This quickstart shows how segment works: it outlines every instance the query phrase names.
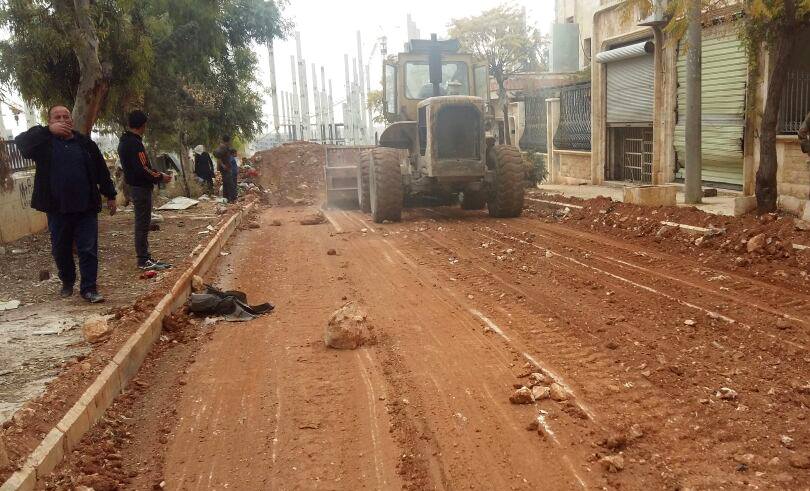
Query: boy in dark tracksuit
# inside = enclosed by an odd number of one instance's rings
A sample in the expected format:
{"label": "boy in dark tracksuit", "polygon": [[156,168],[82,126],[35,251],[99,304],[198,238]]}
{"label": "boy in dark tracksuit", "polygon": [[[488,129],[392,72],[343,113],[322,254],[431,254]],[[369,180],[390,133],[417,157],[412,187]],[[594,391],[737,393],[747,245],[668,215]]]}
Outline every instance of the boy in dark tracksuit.
{"label": "boy in dark tracksuit", "polygon": [[131,198],[134,206],[135,224],[134,229],[135,249],[139,268],[145,270],[157,270],[168,269],[170,265],[154,260],[151,256],[149,250],[148,235],[151,222],[152,208],[152,195],[155,183],[171,181],[171,175],[162,173],[152,168],[145,150],[142,139],[143,134],[146,128],[147,117],[144,112],[137,110],[129,114],[128,119],[129,129],[123,133],[119,141],[118,152],[126,183],[130,186]]}

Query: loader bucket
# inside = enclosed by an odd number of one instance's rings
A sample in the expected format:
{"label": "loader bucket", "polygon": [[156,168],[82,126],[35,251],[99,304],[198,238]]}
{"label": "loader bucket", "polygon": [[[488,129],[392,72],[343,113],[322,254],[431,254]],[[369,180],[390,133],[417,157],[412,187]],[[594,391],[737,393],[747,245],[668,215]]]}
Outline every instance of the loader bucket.
{"label": "loader bucket", "polygon": [[361,151],[369,149],[373,146],[350,146],[330,145],[325,147],[325,167],[326,203],[328,207],[333,207],[354,209],[359,207],[358,194],[358,166],[361,160]]}

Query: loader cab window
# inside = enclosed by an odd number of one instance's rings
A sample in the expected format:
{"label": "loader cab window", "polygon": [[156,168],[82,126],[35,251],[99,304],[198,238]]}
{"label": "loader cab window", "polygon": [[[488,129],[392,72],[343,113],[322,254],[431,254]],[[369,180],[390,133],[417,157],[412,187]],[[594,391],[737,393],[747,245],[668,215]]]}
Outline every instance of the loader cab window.
{"label": "loader cab window", "polygon": [[[407,62],[405,66],[405,90],[407,98],[418,100],[425,99],[433,96],[433,87],[430,82],[429,67],[428,62]],[[468,69],[465,62],[442,62],[442,81],[439,91],[440,95],[469,95]]]}
{"label": "loader cab window", "polygon": [[474,69],[475,91],[475,95],[484,99],[485,101],[488,100],[489,82],[489,73],[487,65],[476,65]]}
{"label": "loader cab window", "polygon": [[395,114],[397,113],[396,74],[396,66],[387,64],[385,66],[384,78],[385,80],[384,88],[385,112],[391,114]]}

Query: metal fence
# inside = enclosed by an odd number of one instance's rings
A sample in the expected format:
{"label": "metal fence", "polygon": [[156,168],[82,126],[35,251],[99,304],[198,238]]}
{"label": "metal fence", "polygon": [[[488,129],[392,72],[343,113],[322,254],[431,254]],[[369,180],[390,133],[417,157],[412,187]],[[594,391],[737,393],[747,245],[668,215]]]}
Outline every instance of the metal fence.
{"label": "metal fence", "polygon": [[793,134],[797,133],[808,112],[810,112],[810,72],[791,71],[787,74],[781,102],[778,126],[779,133],[788,134]]}
{"label": "metal fence", "polygon": [[552,89],[546,89],[535,93],[526,95],[524,99],[524,130],[519,143],[521,150],[529,150],[541,153],[547,153],[548,149],[547,134],[547,122],[546,99],[556,97],[556,91]]}
{"label": "metal fence", "polygon": [[591,86],[589,82],[560,87],[560,119],[558,128],[554,138],[554,145],[557,149],[591,151]]}
{"label": "metal fence", "polygon": [[653,148],[652,127],[618,127],[610,128],[609,141],[611,157],[608,179],[643,184],[652,184],[652,160]]}
{"label": "metal fence", "polygon": [[0,167],[9,166],[12,172],[14,172],[32,169],[36,166],[33,161],[23,158],[13,140],[0,140]]}

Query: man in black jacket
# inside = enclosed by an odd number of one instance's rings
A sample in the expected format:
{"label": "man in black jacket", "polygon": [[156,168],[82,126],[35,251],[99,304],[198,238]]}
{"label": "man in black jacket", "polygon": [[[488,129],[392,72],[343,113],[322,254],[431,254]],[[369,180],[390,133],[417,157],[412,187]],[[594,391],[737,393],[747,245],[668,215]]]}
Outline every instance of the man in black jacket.
{"label": "man in black jacket", "polygon": [[34,126],[14,139],[23,157],[33,160],[36,166],[31,204],[32,208],[46,213],[51,238],[52,252],[62,283],[60,295],[66,297],[72,296],[76,277],[73,249],[74,241],[77,249],[81,277],[79,294],[91,304],[105,300],[97,291],[98,257],[98,214],[102,208],[101,194],[107,198],[107,206],[111,215],[116,211],[116,191],[104,159],[97,145],[88,137],[73,130],[73,120],[68,107],[59,105],[51,108],[48,113],[48,127]]}
{"label": "man in black jacket", "polygon": [[204,145],[197,145],[194,149],[194,154],[195,164],[194,171],[195,175],[205,183],[206,191],[209,195],[213,195],[213,179],[215,175],[214,173],[213,162],[209,154],[205,150]]}
{"label": "man in black jacket", "polygon": [[171,179],[171,175],[162,173],[152,168],[143,144],[142,137],[146,129],[147,117],[143,111],[137,110],[128,115],[128,130],[124,132],[119,141],[118,152],[126,183],[130,186],[130,193],[134,208],[135,221],[134,232],[135,248],[138,267],[143,270],[157,270],[168,269],[170,265],[154,260],[151,256],[149,250],[148,235],[151,222],[152,208],[152,196],[154,185],[160,182],[168,183]]}

